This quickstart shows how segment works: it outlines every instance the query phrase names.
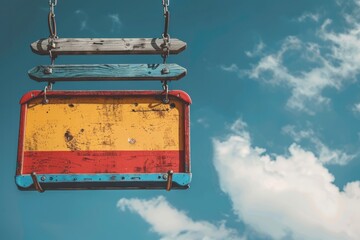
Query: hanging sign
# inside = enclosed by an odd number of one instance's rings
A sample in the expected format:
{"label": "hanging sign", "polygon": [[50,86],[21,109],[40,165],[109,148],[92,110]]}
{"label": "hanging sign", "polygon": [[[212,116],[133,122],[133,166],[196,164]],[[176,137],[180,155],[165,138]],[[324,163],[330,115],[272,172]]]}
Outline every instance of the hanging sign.
{"label": "hanging sign", "polygon": [[[24,95],[21,101],[21,112],[16,179],[16,183],[21,190],[82,189],[117,189],[121,188],[162,189],[187,189],[191,180],[190,166],[189,119],[189,106],[191,102],[190,98],[184,91],[169,91],[167,96],[165,92],[155,91],[50,91],[46,92],[38,91],[33,91]],[[165,97],[168,101],[163,101]]]}

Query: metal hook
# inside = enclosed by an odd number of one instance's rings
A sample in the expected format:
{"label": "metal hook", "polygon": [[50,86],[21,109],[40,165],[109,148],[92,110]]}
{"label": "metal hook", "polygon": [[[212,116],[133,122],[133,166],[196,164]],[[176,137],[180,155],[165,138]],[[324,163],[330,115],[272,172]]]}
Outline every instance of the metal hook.
{"label": "metal hook", "polygon": [[32,172],[31,175],[31,177],[33,181],[35,188],[38,192],[42,192],[41,193],[45,191],[41,186],[37,178],[37,176],[35,172]]}
{"label": "metal hook", "polygon": [[167,174],[167,181],[166,190],[169,191],[171,190],[172,186],[173,170],[169,170]]}
{"label": "metal hook", "polygon": [[162,99],[163,103],[167,104],[169,103],[169,99],[168,95],[169,91],[167,81],[164,81],[163,84],[163,89],[165,93],[165,98]]}
{"label": "metal hook", "polygon": [[45,85],[44,92],[44,98],[43,102],[44,104],[48,104],[49,102],[49,100],[47,98],[47,92],[48,90],[52,90],[52,84],[50,81],[46,87]]}

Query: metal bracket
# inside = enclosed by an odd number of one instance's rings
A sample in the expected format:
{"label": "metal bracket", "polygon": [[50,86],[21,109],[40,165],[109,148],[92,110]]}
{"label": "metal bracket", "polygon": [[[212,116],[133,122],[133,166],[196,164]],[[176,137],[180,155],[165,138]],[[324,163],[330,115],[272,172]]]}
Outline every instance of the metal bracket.
{"label": "metal bracket", "polygon": [[33,172],[32,171],[31,176],[32,179],[36,190],[41,193],[45,191],[41,186],[37,178],[37,176],[35,172]]}
{"label": "metal bracket", "polygon": [[172,187],[172,180],[173,174],[173,170],[169,170],[167,174],[167,180],[166,191],[170,191]]}

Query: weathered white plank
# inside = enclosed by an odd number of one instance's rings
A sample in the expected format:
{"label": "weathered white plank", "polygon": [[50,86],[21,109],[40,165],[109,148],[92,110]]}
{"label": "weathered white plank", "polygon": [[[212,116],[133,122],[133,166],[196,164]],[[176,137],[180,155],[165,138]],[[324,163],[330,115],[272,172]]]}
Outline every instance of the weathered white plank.
{"label": "weathered white plank", "polygon": [[[59,38],[54,41],[56,47],[51,51],[55,55],[86,55],[95,54],[100,55],[123,54],[162,54],[163,39],[159,38]],[[31,48],[34,53],[41,55],[48,55],[49,53],[48,39],[41,39],[31,44]],[[170,54],[177,54],[186,49],[186,43],[178,39],[171,39],[170,50]]]}
{"label": "weathered white plank", "polygon": [[[186,69],[176,64],[167,64],[166,66],[163,64],[94,64],[90,65],[65,65],[43,66],[38,66],[32,69],[28,73],[30,78],[37,81],[42,82],[72,81],[124,81],[128,80],[132,81],[141,80],[178,80],[185,76],[187,72]],[[168,68],[169,72],[165,74],[161,71],[166,67]],[[48,68],[51,68],[51,73],[49,73]]]}

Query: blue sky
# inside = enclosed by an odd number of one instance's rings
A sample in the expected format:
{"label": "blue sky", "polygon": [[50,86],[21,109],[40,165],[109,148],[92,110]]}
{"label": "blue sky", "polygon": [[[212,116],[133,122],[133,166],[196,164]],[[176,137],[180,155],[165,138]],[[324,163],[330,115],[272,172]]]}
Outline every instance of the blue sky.
{"label": "blue sky", "polygon": [[[360,93],[360,0],[295,0],[193,1],[189,0],[171,1],[171,17],[170,36],[188,42],[187,51],[168,59],[189,69],[186,78],[170,84],[170,89],[182,89],[189,93],[193,101],[191,108],[191,151],[193,179],[190,190],[184,191],[50,191],[43,193],[18,191],[14,182],[19,118],[19,100],[24,93],[34,89],[43,89],[44,85],[30,80],[26,72],[36,65],[49,63],[49,58],[32,54],[29,46],[32,41],[48,36],[47,23],[48,1],[14,1],[3,2],[0,10],[1,40],[0,70],[2,74],[1,89],[2,129],[1,140],[0,185],[2,192],[0,199],[0,239],[223,239],[360,239],[360,233]],[[91,1],[59,1],[56,13],[59,37],[160,37],[163,29],[162,1],[125,1],[121,0]],[[56,63],[161,63],[160,56],[64,56],[57,59]],[[127,82],[56,83],[54,88],[58,90],[87,89],[161,89],[160,83]]]}

